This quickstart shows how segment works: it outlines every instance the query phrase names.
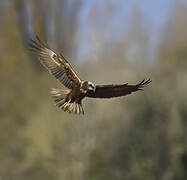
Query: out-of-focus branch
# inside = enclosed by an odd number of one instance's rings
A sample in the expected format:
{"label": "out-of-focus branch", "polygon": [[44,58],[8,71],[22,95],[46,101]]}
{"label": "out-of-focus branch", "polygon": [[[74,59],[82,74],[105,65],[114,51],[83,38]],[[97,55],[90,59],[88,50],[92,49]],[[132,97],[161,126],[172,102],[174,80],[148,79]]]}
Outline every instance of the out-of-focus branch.
{"label": "out-of-focus branch", "polygon": [[34,33],[33,18],[33,10],[32,12],[33,6],[33,1],[27,0],[15,0],[14,3],[15,9],[16,7],[17,19],[18,23],[20,27],[20,31],[23,33],[23,37],[26,42],[32,37]]}

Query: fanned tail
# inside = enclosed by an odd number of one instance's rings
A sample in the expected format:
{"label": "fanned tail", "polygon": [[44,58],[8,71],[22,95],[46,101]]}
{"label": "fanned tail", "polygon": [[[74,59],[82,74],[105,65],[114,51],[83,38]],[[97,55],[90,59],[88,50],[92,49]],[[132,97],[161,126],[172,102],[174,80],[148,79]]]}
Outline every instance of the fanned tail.
{"label": "fanned tail", "polygon": [[51,94],[54,100],[56,106],[62,110],[69,113],[77,114],[81,115],[79,114],[84,114],[84,112],[81,102],[80,103],[78,102],[73,101],[70,99],[68,99],[68,95],[70,92],[70,90],[56,89],[52,89]]}
{"label": "fanned tail", "polygon": [[69,102],[64,103],[64,104],[61,109],[65,111],[66,112],[76,114],[80,114],[78,115],[83,114],[84,114],[84,112],[83,108],[81,104],[74,101],[75,102],[71,102],[71,100],[67,101]]}

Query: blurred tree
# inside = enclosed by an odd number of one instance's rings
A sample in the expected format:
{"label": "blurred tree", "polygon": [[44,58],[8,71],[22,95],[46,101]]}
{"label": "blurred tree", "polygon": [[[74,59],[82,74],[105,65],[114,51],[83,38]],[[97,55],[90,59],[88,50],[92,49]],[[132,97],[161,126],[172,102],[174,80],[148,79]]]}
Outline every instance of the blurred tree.
{"label": "blurred tree", "polygon": [[150,35],[150,30],[146,24],[147,24],[141,11],[136,7],[135,6],[132,10],[131,18],[130,20],[130,24],[127,31],[125,43],[125,55],[126,59],[130,62],[133,62],[141,66],[142,64],[144,65],[150,63],[151,48]]}
{"label": "blurred tree", "polygon": [[[79,13],[82,5],[82,0],[73,0],[69,1],[65,0],[56,0],[52,1],[48,0],[43,0],[38,3],[38,1],[26,0],[15,0],[14,3],[16,10],[17,15],[17,19],[19,23],[20,30],[24,35],[24,39],[26,39],[26,42],[36,34],[40,33],[45,35],[45,37],[50,44],[53,48],[57,47],[63,50],[63,52],[69,56],[75,52],[75,41],[74,41],[76,33],[76,28],[78,24]],[[39,27],[35,26],[39,24]]]}
{"label": "blurred tree", "polygon": [[173,10],[167,24],[165,25],[164,30],[161,36],[161,40],[159,48],[158,58],[160,66],[159,68],[163,68],[162,72],[164,72],[172,74],[175,72],[181,72],[182,70],[185,71],[185,66],[187,66],[186,61],[187,53],[186,48],[187,50],[187,28],[186,30],[187,24],[186,20],[187,16],[187,7],[186,2],[184,2],[178,1],[180,2],[176,2],[176,5]]}
{"label": "blurred tree", "polygon": [[[58,40],[57,38],[59,44],[59,48],[63,51],[65,55],[69,57],[69,56],[73,55],[74,52],[76,52],[76,48],[80,46],[80,44],[75,44],[75,39],[77,31],[79,20],[79,14],[81,10],[83,4],[83,0],[70,0],[72,1],[66,0],[59,0],[58,15],[57,21],[58,26],[57,33],[59,37]],[[69,59],[74,59],[72,58],[71,58]]]}
{"label": "blurred tree", "polygon": [[15,0],[14,3],[16,9],[17,17],[18,27],[20,28],[20,32],[23,33],[23,40],[26,40],[27,43],[33,35],[34,33],[33,10],[33,1],[29,0]]}
{"label": "blurred tree", "polygon": [[[168,173],[168,177],[175,179],[186,179],[186,168],[185,163],[186,149],[184,148],[186,143],[180,141],[181,137],[182,139],[186,139],[186,133],[182,134],[180,130],[186,131],[186,126],[183,126],[183,121],[180,117],[181,112],[185,112],[181,108],[181,104],[185,104],[186,98],[185,92],[187,91],[187,88],[184,82],[186,81],[186,72],[185,67],[187,66],[186,62],[187,54],[187,24],[185,19],[187,18],[187,6],[186,2],[182,1],[177,1],[169,19],[164,28],[164,30],[161,35],[161,41],[158,50],[157,59],[158,57],[157,66],[157,70],[158,72],[157,77],[160,81],[162,88],[162,90],[167,92],[167,96],[164,97],[170,105],[170,111],[168,112],[169,116],[168,132],[170,139],[169,143],[171,148],[170,152],[172,156],[170,162],[170,173]],[[181,165],[184,167],[181,169]]]}

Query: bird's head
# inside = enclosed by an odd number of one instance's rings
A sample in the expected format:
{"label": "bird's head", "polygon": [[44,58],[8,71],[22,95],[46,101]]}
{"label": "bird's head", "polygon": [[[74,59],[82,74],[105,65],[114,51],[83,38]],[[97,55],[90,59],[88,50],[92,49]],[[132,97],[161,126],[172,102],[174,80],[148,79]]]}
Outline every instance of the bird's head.
{"label": "bird's head", "polygon": [[95,92],[96,87],[92,82],[86,81],[82,81],[81,86],[82,89],[86,91],[91,91]]}
{"label": "bird's head", "polygon": [[96,87],[92,82],[88,82],[88,88],[90,91],[94,91],[95,93]]}
{"label": "bird's head", "polygon": [[82,89],[84,89],[86,91],[91,91],[95,92],[96,87],[92,82],[86,81],[82,81],[82,86],[81,84]]}

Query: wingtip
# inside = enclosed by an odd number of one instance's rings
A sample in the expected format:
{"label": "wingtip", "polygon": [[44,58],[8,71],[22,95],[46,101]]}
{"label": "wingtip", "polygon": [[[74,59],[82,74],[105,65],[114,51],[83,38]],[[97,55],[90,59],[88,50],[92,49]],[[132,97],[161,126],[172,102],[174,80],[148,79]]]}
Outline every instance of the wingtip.
{"label": "wingtip", "polygon": [[27,42],[32,43],[30,42],[34,43],[33,42],[35,43],[37,39],[38,41],[39,37],[37,33],[35,32],[33,36],[29,38],[29,41]]}
{"label": "wingtip", "polygon": [[149,78],[150,79],[145,80],[144,78],[143,81],[142,80],[139,84],[139,87],[143,87],[141,88],[145,87],[153,81]]}
{"label": "wingtip", "polygon": [[30,38],[29,43],[27,44],[32,45],[34,45],[42,47],[48,47],[48,44],[41,41],[37,33],[35,33],[33,38]]}

